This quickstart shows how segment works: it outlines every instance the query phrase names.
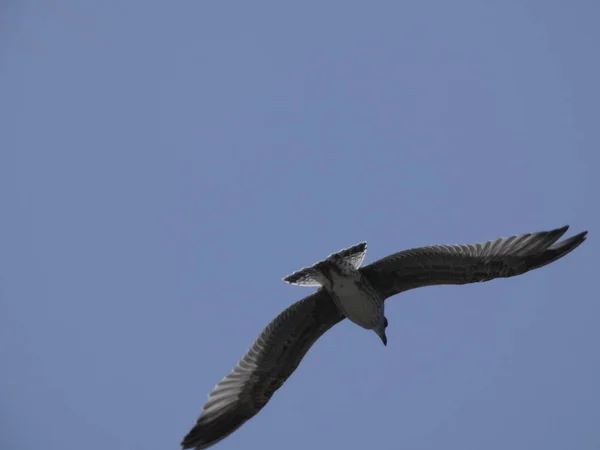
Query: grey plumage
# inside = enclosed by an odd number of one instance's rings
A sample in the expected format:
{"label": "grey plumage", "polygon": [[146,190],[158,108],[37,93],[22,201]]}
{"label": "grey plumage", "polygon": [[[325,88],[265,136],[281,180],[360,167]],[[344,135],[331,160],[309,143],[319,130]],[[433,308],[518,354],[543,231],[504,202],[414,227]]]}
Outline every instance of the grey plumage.
{"label": "grey plumage", "polygon": [[226,437],[261,410],[274,393],[291,375],[314,342],[330,328],[344,318],[326,292],[322,289],[291,305],[270,322],[232,371],[215,386],[211,393],[196,424],[184,438],[181,444],[183,448],[204,449]]}
{"label": "grey plumage", "polygon": [[519,275],[548,264],[564,256],[573,250],[586,239],[587,230],[557,243],[558,239],[567,231],[568,225],[549,231],[522,234],[473,244],[445,245],[437,245],[406,250],[388,256],[366,266],[360,270],[377,288],[383,296],[387,298],[410,289],[427,286],[449,284],[459,285]]}
{"label": "grey plumage", "polygon": [[[210,394],[196,423],[180,444],[184,448],[205,449],[226,437],[259,412],[275,392],[295,370],[304,356],[316,340],[344,317],[325,288],[321,288],[314,293],[293,304],[271,321],[231,372],[217,384]],[[475,244],[439,245],[411,249],[395,253],[363,267],[358,270],[383,299],[414,288],[442,284],[464,284],[514,276],[544,266],[566,255],[580,245],[586,238],[586,231],[562,241],[558,241],[569,227],[565,226],[554,230],[512,236]],[[337,253],[346,259],[353,258],[352,265],[362,262],[367,245],[362,243]],[[292,281],[301,280],[299,271],[290,276]]]}

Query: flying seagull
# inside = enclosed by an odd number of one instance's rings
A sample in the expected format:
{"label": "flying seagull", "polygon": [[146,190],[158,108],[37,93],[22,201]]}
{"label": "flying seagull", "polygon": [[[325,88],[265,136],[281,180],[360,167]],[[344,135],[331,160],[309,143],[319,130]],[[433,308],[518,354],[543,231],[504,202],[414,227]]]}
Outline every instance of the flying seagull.
{"label": "flying seagull", "polygon": [[181,442],[182,448],[205,449],[225,438],[258,413],[295,370],[309,349],[326,331],[345,318],[368,330],[374,330],[385,346],[387,321],[384,314],[384,299],[411,289],[425,286],[449,284],[459,285],[515,276],[546,265],[566,255],[580,245],[586,238],[587,230],[557,243],[569,227],[565,226],[552,230],[511,236],[474,244],[450,245],[437,245],[410,249],[390,255],[361,268],[367,246],[364,242],[332,254],[325,259],[284,278],[287,283],[305,286],[320,286],[317,291],[291,305],[269,323],[231,372],[220,381],[210,393],[197,422]]}

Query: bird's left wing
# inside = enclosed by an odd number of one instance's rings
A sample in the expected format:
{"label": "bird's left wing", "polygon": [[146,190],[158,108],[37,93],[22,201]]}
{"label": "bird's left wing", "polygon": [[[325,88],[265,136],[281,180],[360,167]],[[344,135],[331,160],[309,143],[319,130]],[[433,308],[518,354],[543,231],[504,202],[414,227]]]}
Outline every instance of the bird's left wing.
{"label": "bird's left wing", "polygon": [[381,295],[386,298],[410,289],[426,286],[448,284],[456,285],[486,281],[497,278],[515,276],[543,266],[563,257],[581,244],[585,239],[587,232],[585,231],[562,241],[558,241],[567,230],[568,225],[554,230],[522,234],[473,244],[445,245],[436,245],[405,250],[381,259],[359,269]]}
{"label": "bird's left wing", "polygon": [[287,379],[297,367],[314,342],[330,328],[344,318],[326,292],[321,289],[293,304],[276,317],[262,332],[232,371],[219,382],[210,393],[197,422],[181,442],[183,448],[205,449],[226,437],[259,412],[266,404],[274,393]]}

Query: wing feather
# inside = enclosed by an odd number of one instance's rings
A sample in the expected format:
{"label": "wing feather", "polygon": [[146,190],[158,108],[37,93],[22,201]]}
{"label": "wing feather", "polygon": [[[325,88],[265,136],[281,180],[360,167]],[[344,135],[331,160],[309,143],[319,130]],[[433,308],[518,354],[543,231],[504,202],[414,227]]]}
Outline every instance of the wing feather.
{"label": "wing feather", "polygon": [[322,289],[293,304],[276,317],[263,331],[232,371],[219,382],[210,393],[197,422],[181,442],[183,448],[205,449],[226,437],[259,412],[266,404],[274,393],[292,374],[315,341],[330,328],[344,318],[327,293]]}
{"label": "wing feather", "polygon": [[379,260],[360,269],[375,288],[386,298],[410,289],[432,285],[451,284],[462,284],[487,281],[496,278],[516,276],[548,264],[566,255],[582,243],[586,238],[587,230],[570,238],[557,242],[567,230],[568,225],[554,230],[521,234],[473,244],[439,245],[415,248],[399,252]]}

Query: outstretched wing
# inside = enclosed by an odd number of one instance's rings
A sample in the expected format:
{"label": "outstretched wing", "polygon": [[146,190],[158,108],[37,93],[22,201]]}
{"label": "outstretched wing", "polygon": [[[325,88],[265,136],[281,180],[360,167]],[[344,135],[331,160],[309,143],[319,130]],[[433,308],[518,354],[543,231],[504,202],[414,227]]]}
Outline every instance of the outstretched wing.
{"label": "outstretched wing", "polygon": [[564,256],[573,250],[586,239],[587,230],[570,238],[557,242],[560,237],[567,231],[568,225],[554,230],[523,234],[474,244],[450,245],[436,245],[405,250],[381,259],[360,269],[376,289],[386,298],[410,289],[426,286],[448,284],[462,284],[487,281],[495,278],[516,276],[548,264]]}
{"label": "outstretched wing", "polygon": [[226,437],[259,412],[266,404],[274,393],[292,374],[314,342],[330,328],[344,318],[326,291],[322,289],[293,304],[276,317],[263,331],[232,371],[219,382],[210,393],[197,422],[181,442],[183,448],[205,449]]}

